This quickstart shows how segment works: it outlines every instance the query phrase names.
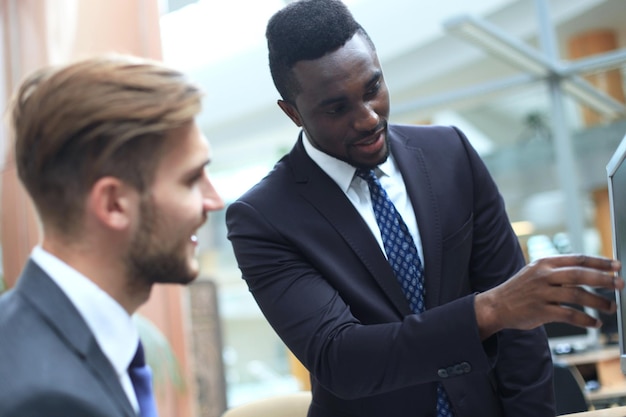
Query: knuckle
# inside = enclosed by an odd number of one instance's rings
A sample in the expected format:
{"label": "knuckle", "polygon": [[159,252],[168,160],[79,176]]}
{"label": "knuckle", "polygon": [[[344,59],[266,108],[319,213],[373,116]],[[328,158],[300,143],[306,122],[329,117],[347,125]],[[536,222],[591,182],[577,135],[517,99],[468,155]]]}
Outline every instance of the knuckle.
{"label": "knuckle", "polygon": [[541,277],[547,275],[550,270],[552,269],[551,262],[548,258],[541,258],[533,261],[529,265],[529,267],[537,277]]}

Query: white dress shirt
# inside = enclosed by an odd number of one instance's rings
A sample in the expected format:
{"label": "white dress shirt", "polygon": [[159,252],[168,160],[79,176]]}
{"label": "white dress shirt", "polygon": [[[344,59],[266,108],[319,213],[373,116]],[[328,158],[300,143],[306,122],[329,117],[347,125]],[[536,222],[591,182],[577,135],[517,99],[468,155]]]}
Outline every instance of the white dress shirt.
{"label": "white dress shirt", "polygon": [[[311,159],[330,177],[334,180],[363,218],[377,240],[382,251],[386,255],[380,231],[374,213],[367,181],[355,175],[356,168],[315,148],[309,141],[303,131],[303,142],[305,150]],[[377,167],[379,181],[403,219],[414,241],[423,266],[424,262],[422,245],[414,210],[407,194],[405,184],[391,154],[386,161]]]}
{"label": "white dress shirt", "polygon": [[137,413],[139,409],[137,399],[127,369],[134,356],[139,339],[137,330],[131,318],[121,305],[85,276],[39,246],[35,246],[31,254],[31,259],[41,267],[63,291],[79,312],[92,332],[100,348],[111,363],[130,402]]}

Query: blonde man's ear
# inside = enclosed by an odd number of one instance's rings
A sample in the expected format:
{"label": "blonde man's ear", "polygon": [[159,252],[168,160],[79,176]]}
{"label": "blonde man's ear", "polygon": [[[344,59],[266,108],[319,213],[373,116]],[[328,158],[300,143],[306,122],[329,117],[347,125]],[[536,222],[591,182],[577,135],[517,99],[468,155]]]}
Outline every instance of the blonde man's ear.
{"label": "blonde man's ear", "polygon": [[117,178],[113,177],[102,177],[92,187],[88,195],[86,203],[86,215],[90,216],[103,226],[107,228],[119,231],[129,228],[132,223],[132,219],[137,215],[140,195],[136,190]]}

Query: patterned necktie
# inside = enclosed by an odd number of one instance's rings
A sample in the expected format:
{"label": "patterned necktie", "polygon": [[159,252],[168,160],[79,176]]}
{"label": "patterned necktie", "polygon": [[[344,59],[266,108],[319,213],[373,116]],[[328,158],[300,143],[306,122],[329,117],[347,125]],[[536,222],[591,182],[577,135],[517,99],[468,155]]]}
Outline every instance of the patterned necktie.
{"label": "patterned necktie", "polygon": [[152,373],[150,368],[145,362],[144,353],[141,340],[138,345],[136,353],[128,368],[128,373],[132,382],[135,393],[138,401],[141,417],[158,417],[155,400],[153,395],[152,386]]}
{"label": "patterned necktie", "polygon": [[[417,314],[422,313],[425,309],[424,296],[425,292],[424,283],[424,272],[415,243],[405,223],[386,193],[373,170],[358,169],[356,174],[367,182],[375,215],[381,234],[386,254],[391,265],[413,312]],[[437,417],[450,417],[454,416],[448,397],[442,385],[438,383],[437,394]]]}

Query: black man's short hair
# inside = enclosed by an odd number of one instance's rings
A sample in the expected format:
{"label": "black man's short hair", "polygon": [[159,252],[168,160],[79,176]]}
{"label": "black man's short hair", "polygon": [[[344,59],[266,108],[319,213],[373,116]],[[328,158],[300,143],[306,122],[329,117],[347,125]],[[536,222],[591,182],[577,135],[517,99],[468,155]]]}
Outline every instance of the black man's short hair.
{"label": "black man's short hair", "polygon": [[272,16],[267,26],[266,37],[268,42],[270,71],[276,88],[284,100],[293,104],[299,91],[299,86],[294,78],[292,71],[294,65],[299,61],[317,59],[340,48],[358,32],[364,36],[374,49],[373,43],[365,31],[355,19],[344,3],[338,0],[300,0],[291,3]]}

